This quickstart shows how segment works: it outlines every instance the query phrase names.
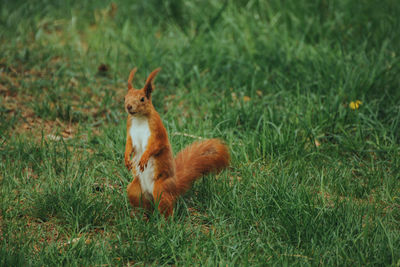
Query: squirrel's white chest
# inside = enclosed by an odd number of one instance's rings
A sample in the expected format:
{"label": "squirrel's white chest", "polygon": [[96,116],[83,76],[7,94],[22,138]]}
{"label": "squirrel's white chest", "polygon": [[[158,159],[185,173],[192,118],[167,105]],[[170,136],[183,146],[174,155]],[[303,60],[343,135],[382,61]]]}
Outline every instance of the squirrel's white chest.
{"label": "squirrel's white chest", "polygon": [[143,193],[148,193],[152,195],[154,186],[154,161],[153,157],[150,157],[146,168],[142,172],[138,165],[143,154],[147,147],[148,141],[151,134],[147,118],[131,118],[131,126],[129,130],[129,133],[132,140],[132,146],[134,151],[133,164],[134,168],[135,166],[136,174],[139,179]]}

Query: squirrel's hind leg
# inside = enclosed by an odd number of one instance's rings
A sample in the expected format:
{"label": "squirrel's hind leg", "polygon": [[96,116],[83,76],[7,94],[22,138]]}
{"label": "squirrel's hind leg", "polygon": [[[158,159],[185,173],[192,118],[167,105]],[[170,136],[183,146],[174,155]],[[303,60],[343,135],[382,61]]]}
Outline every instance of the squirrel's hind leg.
{"label": "squirrel's hind leg", "polygon": [[130,202],[133,207],[142,207],[148,210],[151,209],[151,205],[149,201],[145,196],[142,191],[140,184],[140,182],[138,178],[134,178],[134,180],[128,185],[127,190],[128,198]]}
{"label": "squirrel's hind leg", "polygon": [[164,187],[164,180],[157,180],[154,185],[153,196],[155,202],[158,206],[159,212],[165,216],[165,218],[169,218],[168,217],[173,215],[173,209],[175,202],[175,196],[172,194],[166,191]]}

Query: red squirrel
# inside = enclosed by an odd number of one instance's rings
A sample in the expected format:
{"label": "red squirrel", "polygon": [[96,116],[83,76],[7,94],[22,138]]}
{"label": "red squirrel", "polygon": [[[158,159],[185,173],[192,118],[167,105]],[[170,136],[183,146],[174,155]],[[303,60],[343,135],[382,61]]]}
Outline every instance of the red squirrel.
{"label": "red squirrel", "polygon": [[177,197],[185,193],[191,186],[193,182],[204,174],[214,171],[218,172],[229,165],[230,157],[227,146],[217,139],[210,139],[192,144],[181,151],[174,158],[166,130],[159,115],[153,106],[151,96],[154,89],[153,80],[161,68],[152,71],[142,89],[133,89],[132,81],[137,69],[133,68],[129,76],[128,83],[128,91],[125,97],[125,109],[128,114],[127,123],[127,135],[125,151],[125,165],[132,173],[134,178],[127,188],[127,192],[130,203],[135,207],[141,207],[150,210],[152,201],[157,202],[160,213],[167,217],[173,215],[173,208]]}

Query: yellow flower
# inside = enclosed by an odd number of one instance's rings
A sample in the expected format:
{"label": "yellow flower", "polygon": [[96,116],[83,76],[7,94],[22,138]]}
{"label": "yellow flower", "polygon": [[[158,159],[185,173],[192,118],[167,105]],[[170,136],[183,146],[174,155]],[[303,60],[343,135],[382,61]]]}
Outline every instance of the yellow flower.
{"label": "yellow flower", "polygon": [[358,109],[361,104],[362,106],[362,101],[358,100],[354,101],[351,101],[349,104],[349,108],[354,110]]}

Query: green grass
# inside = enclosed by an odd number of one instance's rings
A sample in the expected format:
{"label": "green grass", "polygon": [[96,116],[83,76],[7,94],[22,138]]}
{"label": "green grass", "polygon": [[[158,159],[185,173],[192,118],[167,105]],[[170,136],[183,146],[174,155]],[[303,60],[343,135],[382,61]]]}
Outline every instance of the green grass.
{"label": "green grass", "polygon": [[[147,265],[209,266],[322,265],[354,266],[363,265],[400,265],[400,4],[398,0],[278,1],[185,1],[64,1],[4,1],[0,3],[0,176],[0,265],[9,266],[78,265],[82,266]],[[126,187],[132,178],[124,166],[125,120],[123,101],[129,72],[135,65],[139,69],[134,84],[141,88],[147,75],[157,67],[163,68],[156,80],[153,101],[165,124],[175,153],[195,140],[191,135],[205,138],[218,137],[226,141],[233,157],[230,168],[218,175],[209,175],[199,180],[177,204],[174,217],[166,221],[156,212],[147,220],[135,215],[126,198]],[[363,102],[357,110],[349,109],[349,102],[358,100]],[[101,63],[107,66],[105,71],[98,70]]]}

